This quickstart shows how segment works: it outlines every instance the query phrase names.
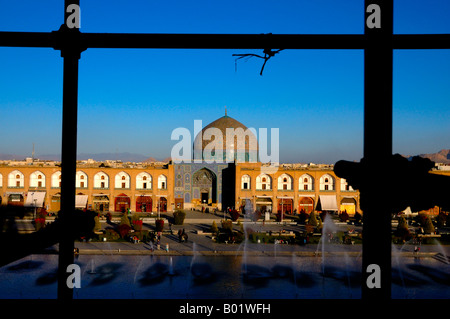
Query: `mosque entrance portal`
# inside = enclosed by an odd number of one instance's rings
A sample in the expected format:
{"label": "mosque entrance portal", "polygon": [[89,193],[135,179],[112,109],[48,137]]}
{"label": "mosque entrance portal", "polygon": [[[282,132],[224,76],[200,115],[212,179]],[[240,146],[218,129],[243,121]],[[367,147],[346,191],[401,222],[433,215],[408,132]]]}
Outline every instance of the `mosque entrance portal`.
{"label": "mosque entrance portal", "polygon": [[209,195],[209,193],[204,191],[201,194],[201,201],[203,204],[208,203]]}
{"label": "mosque entrance portal", "polygon": [[217,203],[217,179],[215,174],[211,171],[205,168],[202,168],[196,172],[193,176],[193,181],[194,196],[203,204]]}

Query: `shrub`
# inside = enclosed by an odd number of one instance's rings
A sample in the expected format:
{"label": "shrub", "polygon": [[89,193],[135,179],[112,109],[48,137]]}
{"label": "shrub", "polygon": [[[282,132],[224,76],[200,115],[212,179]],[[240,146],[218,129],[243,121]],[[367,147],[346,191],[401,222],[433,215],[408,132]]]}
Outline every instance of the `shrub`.
{"label": "shrub", "polygon": [[236,221],[240,216],[239,212],[236,210],[231,210],[229,213],[232,220],[232,221]]}
{"label": "shrub", "polygon": [[419,226],[425,227],[427,223],[428,215],[425,213],[421,212],[415,217],[416,221],[421,225]]}
{"label": "shrub", "polygon": [[143,221],[141,220],[134,220],[132,221],[133,227],[133,229],[136,231],[141,231],[142,229]]}
{"label": "shrub", "polygon": [[227,231],[231,232],[233,227],[232,221],[228,220],[223,220],[221,221],[222,225],[222,229],[225,231]]}
{"label": "shrub", "polygon": [[318,221],[316,217],[316,215],[314,211],[313,210],[310,214],[308,222],[308,225],[310,225],[314,227],[317,227],[318,225]]}
{"label": "shrub", "polygon": [[186,213],[180,210],[178,210],[173,213],[174,217],[174,225],[183,225],[186,214]]}
{"label": "shrub", "polygon": [[400,217],[398,221],[398,225],[395,234],[398,237],[402,240],[409,240],[411,237],[410,231],[409,231],[406,219],[404,217]]}
{"label": "shrub", "polygon": [[105,237],[108,241],[112,241],[117,240],[120,238],[120,234],[113,229],[109,229],[111,228],[107,229],[106,228],[104,235],[99,237]]}
{"label": "shrub", "polygon": [[100,221],[99,217],[98,215],[94,217],[94,222],[95,222],[94,226],[93,231],[96,232],[100,231],[102,227]]}
{"label": "shrub", "polygon": [[425,234],[431,234],[435,232],[435,230],[434,226],[430,217],[428,216],[425,223],[424,230]]}
{"label": "shrub", "polygon": [[219,231],[218,227],[215,221],[213,221],[211,228],[211,232],[214,234],[218,233]]}
{"label": "shrub", "polygon": [[120,225],[127,225],[131,228],[130,220],[129,219],[127,215],[125,214],[123,214],[121,220]]}
{"label": "shrub", "polygon": [[299,214],[298,219],[298,223],[303,224],[305,224],[307,219],[308,219],[308,214],[302,209]]}
{"label": "shrub", "polygon": [[130,226],[126,224],[120,224],[118,227],[118,232],[121,238],[125,238],[127,236],[131,229],[131,226]]}
{"label": "shrub", "polygon": [[34,220],[35,226],[35,230],[38,231],[43,228],[44,228],[45,224],[45,218],[37,218]]}

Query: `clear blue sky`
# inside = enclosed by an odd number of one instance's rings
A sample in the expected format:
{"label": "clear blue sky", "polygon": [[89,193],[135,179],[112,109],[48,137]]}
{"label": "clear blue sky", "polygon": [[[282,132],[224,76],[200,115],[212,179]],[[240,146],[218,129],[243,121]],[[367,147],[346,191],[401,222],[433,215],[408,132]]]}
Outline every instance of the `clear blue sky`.
{"label": "clear blue sky", "polygon": [[[78,153],[105,153],[128,152],[161,159],[170,156],[171,147],[177,142],[170,139],[172,129],[184,126],[193,132],[194,119],[202,120],[204,126],[223,115],[226,104],[229,115],[250,128],[280,128],[280,161],[285,162],[314,162],[333,163],[340,159],[360,160],[363,148],[363,52],[359,50],[285,50],[267,63],[263,76],[258,75],[263,61],[255,58],[238,61],[236,71],[234,53],[262,53],[254,50],[153,50],[87,49],[80,60]],[[318,0],[264,1],[220,0],[93,1],[81,0],[81,32],[195,33],[348,33],[363,33],[363,0]],[[0,47],[0,154],[31,154],[33,141],[36,146],[36,155],[59,154],[61,147],[62,85],[62,59],[59,52],[52,49],[7,48]],[[450,148],[450,50],[414,51],[394,51],[394,110],[393,151],[407,155],[436,152],[444,148]],[[63,22],[63,0],[48,0],[44,2],[0,0],[0,31],[56,31]],[[450,33],[450,0],[395,0],[394,33]]]}

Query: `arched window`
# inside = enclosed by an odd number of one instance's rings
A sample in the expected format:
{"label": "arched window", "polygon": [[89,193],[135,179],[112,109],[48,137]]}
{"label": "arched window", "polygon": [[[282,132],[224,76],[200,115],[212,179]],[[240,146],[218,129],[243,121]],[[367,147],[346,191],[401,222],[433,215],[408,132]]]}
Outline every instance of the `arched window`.
{"label": "arched window", "polygon": [[164,175],[159,175],[158,180],[158,189],[167,189],[167,177]]}
{"label": "arched window", "polygon": [[61,171],[56,171],[58,172],[53,173],[51,177],[51,187],[54,188],[60,188],[61,186]]}
{"label": "arched window", "polygon": [[265,174],[261,174],[263,175],[259,175],[256,179],[256,187],[258,190],[262,190],[271,189],[271,177]]}
{"label": "arched window", "polygon": [[23,188],[24,186],[24,174],[17,170],[15,170],[8,175],[8,187],[15,188]]}
{"label": "arched window", "polygon": [[329,190],[334,190],[334,179],[331,175],[325,174],[320,179],[320,190],[331,191]]}
{"label": "arched window", "polygon": [[30,187],[34,187],[32,188],[39,187],[45,187],[45,176],[42,172],[38,171],[36,171],[30,174]]}
{"label": "arched window", "polygon": [[152,189],[152,178],[150,174],[146,172],[140,172],[136,177],[136,189]]}
{"label": "arched window", "polygon": [[249,175],[243,175],[241,178],[241,189],[251,189],[251,179]]}
{"label": "arched window", "polygon": [[109,187],[109,177],[106,173],[102,172],[99,172],[94,175],[94,188],[101,189],[108,189]]}
{"label": "arched window", "polygon": [[86,188],[88,187],[87,174],[82,171],[77,171],[76,174],[76,188]]}
{"label": "arched window", "polygon": [[127,173],[122,171],[115,176],[115,188],[118,189],[126,189],[130,188],[130,177]]}
{"label": "arched window", "polygon": [[302,191],[313,191],[314,189],[314,181],[313,177],[308,174],[303,174],[299,179],[299,190]]}
{"label": "arched window", "polygon": [[284,173],[278,177],[278,190],[291,190],[293,189],[292,184],[293,179],[292,178],[290,175]]}

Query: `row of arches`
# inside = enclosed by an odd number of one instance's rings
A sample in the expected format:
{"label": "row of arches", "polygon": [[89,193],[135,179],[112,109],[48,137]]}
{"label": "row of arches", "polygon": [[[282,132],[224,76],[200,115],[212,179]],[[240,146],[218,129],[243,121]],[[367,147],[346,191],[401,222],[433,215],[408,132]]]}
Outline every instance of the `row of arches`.
{"label": "row of arches", "polygon": [[[277,178],[277,190],[294,190],[294,180],[291,175],[284,173]],[[304,174],[298,178],[298,190],[303,191],[313,191],[315,186],[314,178],[308,174]],[[330,191],[335,190],[335,178],[329,174],[323,174],[319,180],[319,190],[324,191]],[[256,177],[256,190],[272,190],[272,177],[266,174],[262,174]],[[246,174],[241,177],[241,190],[247,190],[252,189],[252,177]],[[353,191],[353,188],[349,185],[345,179],[340,179],[340,191]]]}
{"label": "row of arches", "polygon": [[[277,198],[275,203],[271,197],[263,196],[256,198],[255,203],[256,211],[263,212],[269,211],[270,212],[281,212],[284,214],[293,214],[295,209],[298,213],[303,212],[309,215],[312,211],[317,210],[323,211],[330,210],[321,202],[320,198],[316,200],[315,198],[306,196],[299,197],[298,204],[294,203],[294,198]],[[355,198],[349,197],[344,197],[340,199],[340,202],[336,201],[337,205],[334,210],[345,211],[351,216],[355,215],[357,202]],[[241,209],[246,207],[246,199],[243,199],[241,205]]]}
{"label": "row of arches", "polygon": [[[23,173],[18,170],[14,170],[8,174],[8,179],[7,184],[9,188],[23,188],[25,183],[25,177]],[[29,187],[36,188],[46,188],[46,175],[40,171],[35,171],[29,175]],[[130,175],[123,171],[115,175],[114,180],[114,187],[117,189],[127,189],[131,188],[131,179]],[[136,177],[136,189],[152,189],[153,179],[149,173],[145,172],[141,172]],[[93,178],[94,188],[101,189],[108,189],[110,186],[110,179],[109,175],[102,171],[95,174]],[[88,175],[82,171],[76,171],[76,188],[88,188]],[[57,171],[51,175],[51,187],[56,188],[61,187],[61,171]],[[167,189],[167,177],[162,174],[158,176],[157,183],[158,189]],[[3,186],[3,178],[0,173],[0,186]]]}
{"label": "row of arches", "polygon": [[[89,196],[79,192],[76,196],[76,208],[80,209],[84,209],[89,207],[96,211],[105,212],[111,210],[118,212],[124,212],[131,208],[132,199],[126,194],[122,193],[114,197],[110,201],[110,195],[106,194],[96,194],[92,195],[91,200],[88,200]],[[162,196],[158,196],[155,202],[155,207],[153,207],[154,201],[152,196],[146,195],[135,196],[136,212],[150,212],[154,211],[167,212],[167,198]],[[48,203],[45,199],[36,207],[46,207],[49,211],[60,211],[60,206],[61,192],[50,196],[50,200]],[[15,193],[7,195],[6,204],[12,206],[25,206],[25,196],[33,196],[29,194]],[[45,192],[41,193],[38,194],[45,194]]]}

